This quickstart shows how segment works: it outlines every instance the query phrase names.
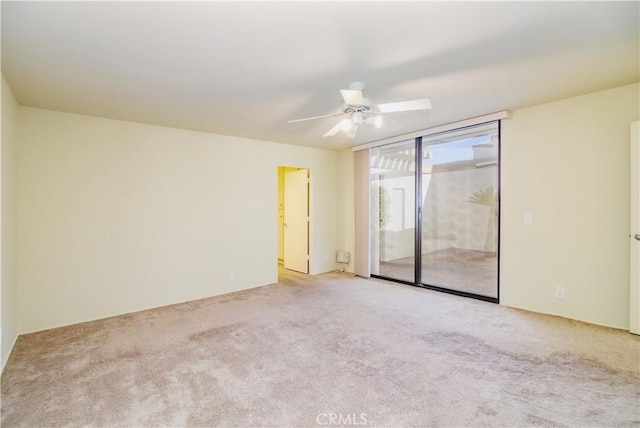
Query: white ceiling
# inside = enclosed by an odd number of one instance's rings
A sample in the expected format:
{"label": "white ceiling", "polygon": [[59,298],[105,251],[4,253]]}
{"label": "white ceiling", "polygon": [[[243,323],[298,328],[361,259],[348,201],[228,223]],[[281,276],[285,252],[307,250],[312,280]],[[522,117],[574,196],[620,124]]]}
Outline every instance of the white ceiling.
{"label": "white ceiling", "polygon": [[[2,70],[20,105],[308,146],[339,149],[502,110],[515,109],[640,81],[640,2],[622,2],[14,2],[2,1]],[[391,114],[383,129],[361,128],[354,141],[341,134],[328,139],[321,136],[336,123],[335,117],[288,125],[286,120],[341,111],[339,90],[356,80],[366,82],[365,96],[378,103],[428,97],[433,103],[433,110]]]}

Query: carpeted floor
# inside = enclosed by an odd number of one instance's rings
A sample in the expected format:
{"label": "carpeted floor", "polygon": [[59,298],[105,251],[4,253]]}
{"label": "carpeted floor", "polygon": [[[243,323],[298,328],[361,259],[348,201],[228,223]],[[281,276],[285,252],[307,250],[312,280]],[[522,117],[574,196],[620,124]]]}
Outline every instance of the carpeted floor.
{"label": "carpeted floor", "polygon": [[247,291],[21,336],[2,375],[1,418],[2,427],[75,426],[123,427],[172,426],[424,426],[448,427],[507,426],[636,427],[640,425],[639,338],[626,332],[513,309],[400,284],[356,278],[344,273],[309,277],[288,272],[279,283]]}

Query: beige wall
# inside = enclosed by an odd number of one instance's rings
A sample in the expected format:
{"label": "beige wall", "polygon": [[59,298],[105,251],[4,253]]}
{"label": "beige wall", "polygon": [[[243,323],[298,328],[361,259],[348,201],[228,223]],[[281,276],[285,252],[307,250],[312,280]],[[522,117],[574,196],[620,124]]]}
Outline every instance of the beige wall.
{"label": "beige wall", "polygon": [[[312,177],[311,274],[335,270],[336,231],[340,222],[335,207],[337,196],[337,152],[69,114],[20,106],[18,117],[20,141],[18,153],[18,212],[19,332],[28,332],[259,286],[277,281],[277,198],[278,164],[310,168]],[[235,270],[235,279],[230,278],[229,270]]]}
{"label": "beige wall", "polygon": [[354,183],[354,156],[351,149],[339,151],[338,158],[338,174],[337,189],[339,197],[336,202],[336,207],[341,220],[338,232],[338,249],[349,252],[351,262],[347,265],[341,265],[348,272],[354,273],[354,242],[355,238]]}
{"label": "beige wall", "polygon": [[18,332],[17,309],[16,254],[16,219],[15,192],[15,147],[17,143],[16,126],[16,117],[17,105],[10,88],[2,75],[1,97],[2,101],[1,138],[1,213],[1,289],[0,293],[1,311],[0,321],[1,341],[1,365],[3,369],[17,338]]}
{"label": "beige wall", "polygon": [[[624,329],[629,327],[629,256],[628,237],[629,215],[629,159],[630,123],[639,117],[640,85],[634,84],[512,112],[512,118],[503,122],[502,135],[501,298],[503,304]],[[565,287],[565,299],[554,298],[555,286]],[[533,225],[523,225],[523,213],[533,214]]]}

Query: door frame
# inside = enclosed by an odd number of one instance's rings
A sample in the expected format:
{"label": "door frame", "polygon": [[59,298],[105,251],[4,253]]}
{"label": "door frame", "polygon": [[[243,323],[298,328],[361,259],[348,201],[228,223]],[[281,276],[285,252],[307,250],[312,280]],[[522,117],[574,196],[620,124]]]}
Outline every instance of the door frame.
{"label": "door frame", "polygon": [[640,242],[635,238],[636,234],[640,234],[640,121],[631,123],[630,129],[631,133],[630,138],[630,228],[629,232],[630,267],[629,271],[630,277],[630,282],[629,331],[640,336]]}
{"label": "door frame", "polygon": [[[306,181],[307,185],[306,192],[306,224],[307,228],[306,233],[306,273],[295,269],[293,271],[305,274],[309,274],[312,268],[311,263],[311,224],[312,220],[311,215],[311,172],[310,168],[306,167],[278,165],[278,211],[282,210],[282,216],[286,210],[285,185],[285,174],[289,172],[302,170],[306,171]],[[281,235],[279,226],[278,233],[277,245],[280,246],[282,239],[282,245],[285,246],[283,250],[283,260],[278,259],[278,264],[282,263],[282,267],[286,266],[286,244],[285,241],[286,227],[283,227]],[[286,223],[286,217],[282,220]]]}

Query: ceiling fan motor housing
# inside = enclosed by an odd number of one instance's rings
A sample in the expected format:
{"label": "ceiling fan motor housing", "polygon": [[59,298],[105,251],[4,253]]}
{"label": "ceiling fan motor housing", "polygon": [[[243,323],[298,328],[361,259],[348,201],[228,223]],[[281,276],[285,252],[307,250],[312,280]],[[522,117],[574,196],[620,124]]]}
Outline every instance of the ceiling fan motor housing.
{"label": "ceiling fan motor housing", "polygon": [[352,116],[354,123],[363,123],[372,113],[376,113],[371,109],[371,102],[368,98],[363,98],[363,104],[358,106],[350,105],[343,103],[343,111],[344,113]]}

